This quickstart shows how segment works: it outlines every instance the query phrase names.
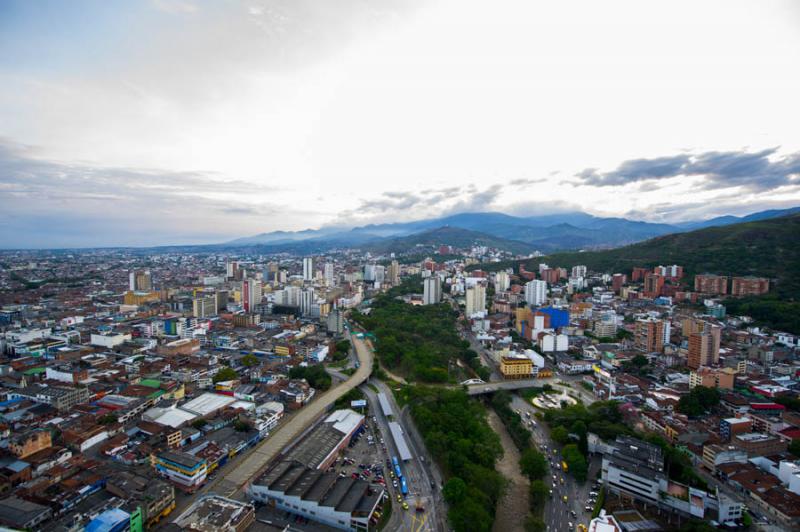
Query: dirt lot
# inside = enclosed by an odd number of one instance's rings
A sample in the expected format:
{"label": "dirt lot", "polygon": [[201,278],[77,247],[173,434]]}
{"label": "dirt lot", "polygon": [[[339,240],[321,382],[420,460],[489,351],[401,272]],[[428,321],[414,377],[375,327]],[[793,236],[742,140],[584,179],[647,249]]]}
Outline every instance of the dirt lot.
{"label": "dirt lot", "polygon": [[529,481],[519,470],[519,462],[520,454],[506,430],[502,422],[494,411],[489,409],[488,421],[493,430],[499,434],[504,451],[503,457],[498,461],[496,468],[508,481],[507,490],[498,504],[493,528],[494,532],[524,532],[524,517],[528,512],[529,505],[528,501]]}

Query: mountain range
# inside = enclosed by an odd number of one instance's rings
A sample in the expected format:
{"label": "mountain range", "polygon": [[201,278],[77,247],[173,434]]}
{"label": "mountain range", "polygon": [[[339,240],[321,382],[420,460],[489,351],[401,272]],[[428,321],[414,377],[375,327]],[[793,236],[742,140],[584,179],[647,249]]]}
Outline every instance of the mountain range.
{"label": "mountain range", "polygon": [[420,246],[450,245],[456,247],[468,247],[473,244],[493,247],[517,254],[531,253],[535,250],[548,253],[556,251],[602,249],[619,247],[660,236],[699,229],[768,219],[800,212],[800,206],[790,209],[762,211],[743,216],[723,216],[707,220],[676,223],[672,224],[637,221],[624,218],[603,218],[580,212],[569,212],[537,216],[519,217],[496,212],[478,213],[463,213],[417,221],[365,225],[351,228],[334,226],[298,231],[275,231],[237,239],[223,244],[227,246],[264,246],[273,251],[315,252],[340,247],[357,247],[378,253],[392,252],[401,253]]}

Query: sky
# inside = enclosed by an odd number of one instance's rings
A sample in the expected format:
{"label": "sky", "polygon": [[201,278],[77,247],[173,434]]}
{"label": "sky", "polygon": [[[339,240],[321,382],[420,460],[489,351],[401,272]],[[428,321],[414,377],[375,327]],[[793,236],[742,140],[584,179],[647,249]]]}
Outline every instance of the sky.
{"label": "sky", "polygon": [[0,247],[17,248],[215,243],[263,232],[421,219],[458,212],[487,211],[532,215],[572,210],[656,222],[676,222],[800,205],[800,4],[794,1],[674,1],[655,4],[637,1],[387,0],[104,1],[4,0],[0,12]]}

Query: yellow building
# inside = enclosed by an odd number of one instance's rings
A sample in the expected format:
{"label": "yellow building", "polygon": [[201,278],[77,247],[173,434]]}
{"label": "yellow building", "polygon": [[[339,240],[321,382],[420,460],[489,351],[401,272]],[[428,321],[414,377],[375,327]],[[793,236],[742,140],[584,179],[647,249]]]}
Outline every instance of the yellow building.
{"label": "yellow building", "polygon": [[160,294],[157,292],[128,291],[124,294],[124,305],[134,305],[139,306],[151,302],[155,302],[160,300]]}
{"label": "yellow building", "polygon": [[502,376],[507,379],[530,378],[532,374],[533,368],[532,362],[529,358],[506,357],[502,357],[500,369]]}

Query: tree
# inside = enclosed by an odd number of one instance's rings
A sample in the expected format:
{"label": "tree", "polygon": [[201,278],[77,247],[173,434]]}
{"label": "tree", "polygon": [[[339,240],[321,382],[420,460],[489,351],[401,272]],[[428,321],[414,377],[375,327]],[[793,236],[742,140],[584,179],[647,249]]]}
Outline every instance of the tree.
{"label": "tree", "polygon": [[546,525],[542,519],[538,517],[532,515],[528,515],[525,520],[524,527],[525,532],[546,532]]}
{"label": "tree", "polygon": [[199,430],[203,427],[208,424],[207,420],[203,418],[198,418],[192,422],[192,427],[193,427]]}
{"label": "tree", "polygon": [[586,459],[579,449],[577,445],[573,444],[563,446],[562,455],[569,468],[569,473],[577,480],[581,482],[585,481],[588,471],[588,465]]}
{"label": "tree", "polygon": [[445,483],[442,492],[446,501],[450,504],[458,504],[463,500],[467,492],[467,486],[461,478],[457,477],[453,477]]}
{"label": "tree", "polygon": [[520,468],[523,474],[527,475],[531,480],[543,478],[547,473],[547,461],[543,454],[533,448],[529,448],[522,452],[520,459]]}
{"label": "tree", "polygon": [[788,448],[789,452],[793,454],[795,457],[800,458],[800,439],[795,439],[789,444]]}
{"label": "tree", "polygon": [[214,375],[212,381],[215,383],[233,380],[239,379],[238,373],[230,367],[223,367]]}
{"label": "tree", "polygon": [[246,354],[241,360],[242,365],[249,368],[260,364],[258,357],[252,354]]}
{"label": "tree", "polygon": [[531,508],[535,511],[544,506],[545,503],[549,495],[549,490],[546,484],[541,480],[534,480],[530,485],[529,491]]}
{"label": "tree", "polygon": [[562,426],[556,426],[551,432],[551,437],[556,443],[563,444],[567,442],[569,438],[569,434],[567,429]]}
{"label": "tree", "polygon": [[678,404],[678,411],[692,417],[698,417],[704,414],[709,410],[719,404],[720,398],[720,392],[715,388],[710,388],[702,386],[696,386],[688,394],[681,397]]}

